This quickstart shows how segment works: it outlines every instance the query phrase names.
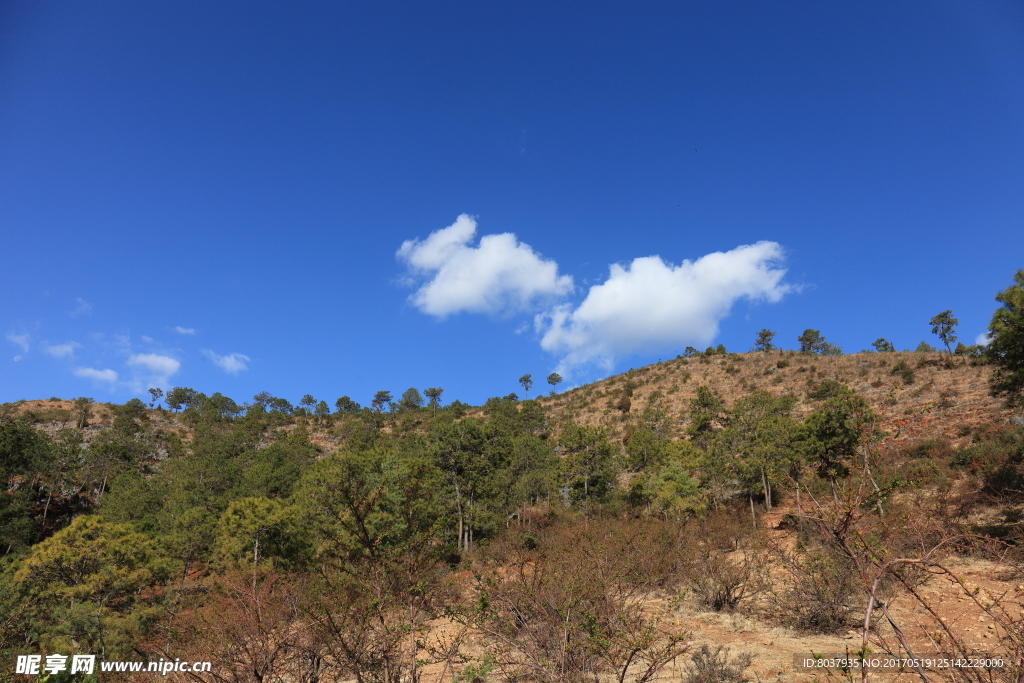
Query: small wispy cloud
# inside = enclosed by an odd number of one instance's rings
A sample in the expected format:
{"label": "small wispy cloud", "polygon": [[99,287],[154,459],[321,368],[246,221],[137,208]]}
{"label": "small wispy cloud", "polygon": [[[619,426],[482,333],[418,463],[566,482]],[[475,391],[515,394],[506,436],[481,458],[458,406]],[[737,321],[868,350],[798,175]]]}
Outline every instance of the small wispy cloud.
{"label": "small wispy cloud", "polygon": [[975,338],[975,344],[982,346],[987,346],[991,340],[991,338],[988,332],[983,332]]}
{"label": "small wispy cloud", "polygon": [[251,359],[246,355],[238,353],[233,353],[225,355],[219,355],[209,349],[203,349],[202,354],[217,366],[227,373],[231,374],[235,374],[248,369],[247,364]]}
{"label": "small wispy cloud", "polygon": [[7,340],[21,348],[23,353],[27,353],[30,348],[31,337],[28,333],[22,334],[8,333],[6,336]]}
{"label": "small wispy cloud", "polygon": [[195,335],[196,332],[194,328],[188,328],[177,326],[173,329],[178,333],[184,335]]}
{"label": "small wispy cloud", "polygon": [[81,298],[76,298],[76,308],[70,313],[71,317],[79,317],[91,314],[93,307],[91,303]]}
{"label": "small wispy cloud", "polygon": [[56,358],[65,358],[73,356],[76,349],[81,348],[80,344],[74,341],[61,344],[44,344],[43,347],[44,352]]}
{"label": "small wispy cloud", "polygon": [[170,378],[180,370],[181,364],[178,360],[164,355],[150,353],[132,355],[127,361],[136,373],[132,385],[133,389],[137,391],[150,387],[166,386]]}
{"label": "small wispy cloud", "polygon": [[19,355],[17,355],[13,357],[13,361],[16,362],[18,362],[22,360],[23,358],[23,356]]}
{"label": "small wispy cloud", "polygon": [[100,370],[86,367],[82,367],[74,370],[74,375],[81,378],[90,379],[96,381],[111,383],[112,384],[118,382],[118,373],[111,369]]}

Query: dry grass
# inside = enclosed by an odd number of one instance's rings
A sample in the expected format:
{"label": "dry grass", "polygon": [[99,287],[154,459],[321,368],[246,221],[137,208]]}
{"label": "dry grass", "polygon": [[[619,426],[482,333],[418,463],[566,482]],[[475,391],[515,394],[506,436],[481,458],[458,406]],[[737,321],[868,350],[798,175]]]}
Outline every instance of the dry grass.
{"label": "dry grass", "polygon": [[[968,444],[963,427],[987,423],[1004,424],[1011,414],[1001,401],[988,396],[988,367],[962,364],[949,369],[939,362],[938,353],[864,353],[833,357],[809,355],[788,351],[760,353],[732,354],[700,360],[676,359],[640,368],[539,400],[549,409],[556,425],[571,420],[587,425],[608,427],[612,434],[621,436],[632,422],[637,421],[653,395],[667,415],[675,437],[682,437],[689,400],[695,397],[698,385],[706,385],[724,399],[727,407],[739,398],[759,390],[797,397],[794,414],[799,420],[815,410],[816,402],[807,397],[809,387],[828,379],[842,382],[862,396],[882,416],[881,427],[888,433],[883,448],[889,449],[925,439],[946,438],[954,447]],[[915,384],[906,385],[889,371],[901,359],[915,371]],[[633,388],[630,411],[626,415],[612,406],[628,382]]]}

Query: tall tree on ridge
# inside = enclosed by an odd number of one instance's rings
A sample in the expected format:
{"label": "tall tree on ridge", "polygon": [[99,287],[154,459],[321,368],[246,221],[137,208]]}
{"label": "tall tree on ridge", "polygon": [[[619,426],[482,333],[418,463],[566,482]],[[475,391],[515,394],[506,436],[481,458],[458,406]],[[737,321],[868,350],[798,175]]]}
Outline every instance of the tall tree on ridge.
{"label": "tall tree on ridge", "polygon": [[956,342],[958,338],[955,333],[955,326],[959,324],[959,321],[953,317],[951,310],[946,310],[933,317],[929,322],[932,327],[932,333],[937,335],[943,343],[946,348],[950,364],[953,359],[953,355],[952,344]]}
{"label": "tall tree on ridge", "polygon": [[762,329],[758,334],[754,344],[754,350],[758,352],[764,352],[776,350],[778,348],[772,343],[776,333],[767,329]]}
{"label": "tall tree on ridge", "polygon": [[533,385],[532,374],[525,374],[519,378],[518,382],[522,385],[524,389],[526,394],[526,398],[528,399],[529,390]]}
{"label": "tall tree on ridge", "polygon": [[423,393],[429,400],[428,404],[432,409],[433,413],[436,414],[436,410],[440,405],[440,398],[443,393],[443,388],[435,387],[425,389]]}

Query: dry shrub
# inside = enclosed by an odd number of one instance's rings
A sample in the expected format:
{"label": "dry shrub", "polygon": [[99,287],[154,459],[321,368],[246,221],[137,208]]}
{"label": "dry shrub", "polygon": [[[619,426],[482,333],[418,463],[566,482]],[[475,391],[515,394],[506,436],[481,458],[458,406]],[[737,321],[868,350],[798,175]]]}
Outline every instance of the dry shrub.
{"label": "dry shrub", "polygon": [[784,572],[783,587],[772,594],[770,600],[775,618],[788,627],[803,631],[824,634],[835,633],[852,625],[852,616],[856,605],[863,600],[859,579],[852,561],[848,558],[825,547],[811,549],[799,544],[792,552],[781,554],[780,559]]}
{"label": "dry shrub", "polygon": [[916,442],[901,448],[895,453],[889,455],[878,463],[876,475],[880,480],[906,482],[915,487],[948,487],[952,482],[952,473],[948,464],[954,457],[957,452],[948,440],[940,437]]}
{"label": "dry shrub", "polygon": [[913,384],[915,380],[915,373],[914,371],[905,360],[901,359],[890,370],[890,374],[899,376],[905,385]]}
{"label": "dry shrub", "polygon": [[212,671],[204,674],[172,673],[170,679],[230,683],[336,680],[356,679],[365,683],[397,683],[417,680],[417,639],[431,615],[431,602],[451,599],[437,581],[423,574],[412,586],[404,577],[387,576],[377,568],[370,568],[358,579],[339,572],[322,572],[318,575],[292,575],[287,579],[261,571],[234,573],[212,579],[208,594],[195,596],[200,606],[182,611],[152,648],[169,658],[187,653],[189,659],[212,661]]}
{"label": "dry shrub", "polygon": [[[814,503],[814,513],[803,516],[817,534],[817,545],[789,556],[788,569],[793,578],[790,591],[779,604],[793,624],[808,627],[841,626],[843,613],[853,613],[853,601],[844,605],[834,601],[833,611],[821,613],[820,606],[838,592],[845,592],[853,599],[859,594],[860,647],[878,653],[915,658],[926,652],[935,652],[958,659],[999,654],[1008,665],[1004,669],[950,668],[930,674],[918,668],[922,680],[938,679],[968,683],[1024,681],[1024,619],[1020,611],[1020,590],[984,587],[967,582],[967,575],[951,559],[962,553],[986,557],[1010,577],[1019,576],[1019,567],[1010,560],[1006,543],[951,527],[931,510],[905,497],[896,502],[877,488],[870,476],[859,470],[843,483],[841,497],[833,502]],[[949,591],[923,591],[921,585],[935,581],[946,581],[964,607],[979,611],[993,624],[993,641],[983,645],[969,642],[975,639],[962,621],[942,617],[942,604]],[[896,594],[911,604],[917,637],[908,639],[900,614],[889,608]]]}
{"label": "dry shrub", "polygon": [[734,611],[761,593],[765,589],[768,560],[763,537],[753,532],[739,516],[717,512],[689,529],[690,535],[686,579],[695,596],[702,605],[717,611]]}
{"label": "dry shrub", "polygon": [[680,543],[677,526],[662,522],[591,519],[587,525],[561,526],[543,530],[528,538],[515,533],[498,540],[480,568],[478,580],[465,605],[454,615],[457,620],[484,640],[495,671],[510,680],[585,681],[608,675],[645,683],[686,650],[686,633],[674,623],[675,602],[651,600],[659,587],[670,586],[676,579]]}
{"label": "dry shrub", "polygon": [[186,654],[188,659],[212,661],[212,671],[204,674],[172,673],[169,680],[214,681],[218,683],[238,683],[252,681],[315,680],[324,674],[325,661],[299,617],[300,590],[277,575],[260,571],[247,573],[241,572],[220,576],[213,580],[206,600],[200,606],[180,613],[154,648],[169,659]]}
{"label": "dry shrub", "polygon": [[680,677],[682,683],[738,683],[744,679],[743,673],[750,665],[755,656],[748,653],[739,654],[731,658],[729,649],[722,646],[713,649],[704,643],[699,651],[695,652]]}
{"label": "dry shrub", "polygon": [[418,675],[416,658],[418,650],[417,637],[426,632],[426,621],[435,616],[434,605],[446,597],[443,587],[431,577],[423,575],[420,581],[410,582],[402,579],[367,580],[338,572],[324,573],[307,583],[302,612],[303,620],[312,637],[332,664],[331,673],[338,678],[354,679],[368,683],[396,683],[416,680]]}
{"label": "dry shrub", "polygon": [[754,597],[762,591],[762,565],[758,560],[747,555],[731,556],[720,550],[710,547],[704,547],[699,552],[689,574],[689,584],[701,604],[716,611],[733,611],[740,607],[741,603]]}
{"label": "dry shrub", "polygon": [[[1020,610],[1022,588],[994,587],[983,588],[973,581],[969,582],[962,570],[938,553],[931,552],[926,555],[928,572],[937,580],[947,584],[948,590],[938,594],[921,591],[910,582],[899,581],[899,586],[920,609],[928,624],[927,635],[929,649],[957,659],[1000,657],[1005,664],[1000,668],[964,668],[952,667],[936,672],[935,679],[957,683],[1018,683],[1024,679],[1024,617]],[[1002,579],[1010,580],[1024,576],[1024,567],[1007,559],[1007,545],[996,540],[979,536],[961,536],[943,539],[945,543],[957,542],[959,551],[991,561],[994,567],[1001,568]],[[975,639],[962,621],[941,618],[941,595],[950,596],[949,588],[955,598],[967,608],[979,611],[992,624],[994,640],[983,645],[970,643]],[[880,653],[895,654],[908,651],[904,643],[880,630],[875,635],[875,647]]]}

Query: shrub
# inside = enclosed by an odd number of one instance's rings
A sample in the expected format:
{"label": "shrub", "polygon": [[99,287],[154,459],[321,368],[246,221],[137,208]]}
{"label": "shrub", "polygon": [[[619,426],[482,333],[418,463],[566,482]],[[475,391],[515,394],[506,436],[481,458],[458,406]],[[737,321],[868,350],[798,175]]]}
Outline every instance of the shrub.
{"label": "shrub", "polygon": [[819,384],[815,385],[808,389],[807,397],[812,400],[817,400],[821,401],[837,397],[852,394],[851,390],[845,385],[835,380],[825,380]]}
{"label": "shrub", "polygon": [[755,656],[748,653],[739,654],[731,658],[729,654],[729,649],[720,645],[713,649],[704,643],[699,651],[693,654],[691,662],[687,664],[685,672],[681,676],[682,683],[736,683],[743,680],[744,672],[750,665]]}
{"label": "shrub", "polygon": [[753,586],[753,567],[744,559],[736,561],[720,550],[707,549],[698,556],[698,561],[690,573],[690,584],[701,604],[715,611],[733,611],[745,600],[758,592]]}
{"label": "shrub", "polygon": [[949,467],[965,471],[980,476],[985,493],[998,496],[1008,495],[1012,498],[1022,497],[1020,492],[1024,489],[1024,428],[983,426],[975,430],[974,443],[957,451],[949,461]]}
{"label": "shrub", "polygon": [[608,518],[583,529],[579,526],[553,527],[535,533],[531,549],[513,533],[495,542],[483,559],[475,589],[452,617],[474,631],[484,642],[495,674],[505,680],[581,681],[586,680],[624,680],[627,670],[644,661],[648,680],[685,651],[688,633],[670,618],[674,614],[675,602],[657,608],[647,600],[653,589],[671,584],[679,549],[676,525],[654,522],[637,524]]}
{"label": "shrub", "polygon": [[911,459],[924,459],[940,461],[947,461],[954,453],[952,446],[945,438],[934,438],[918,442],[905,449],[905,456]]}
{"label": "shrub", "polygon": [[975,430],[974,443],[957,451],[949,461],[949,466],[954,469],[965,470],[974,474],[988,475],[1009,461],[1020,460],[1024,452],[1024,429],[1011,427],[994,427],[990,425],[984,425]]}
{"label": "shrub", "polygon": [[938,407],[943,408],[952,407],[956,403],[952,400],[956,394],[955,390],[945,389],[940,392],[939,397]]}
{"label": "shrub", "polygon": [[829,356],[839,356],[843,355],[843,351],[842,347],[825,341],[821,346],[820,355]]}
{"label": "shrub", "polygon": [[[767,557],[757,546],[757,540],[737,516],[713,515],[703,522],[693,531],[699,535],[699,544],[686,571],[687,581],[700,603],[716,611],[732,611],[737,609],[745,602],[757,596],[764,590],[766,583]],[[747,546],[741,551],[737,550],[742,542]]]}
{"label": "shrub", "polygon": [[772,595],[772,601],[782,623],[791,628],[821,634],[835,633],[847,627],[851,619],[854,601],[860,592],[852,563],[849,559],[823,548],[811,550],[799,545],[792,553],[783,556],[783,564],[789,576],[787,588]]}
{"label": "shrub", "polygon": [[914,371],[905,360],[902,359],[894,365],[890,371],[890,374],[899,376],[905,385],[913,384],[915,380],[915,375]]}

